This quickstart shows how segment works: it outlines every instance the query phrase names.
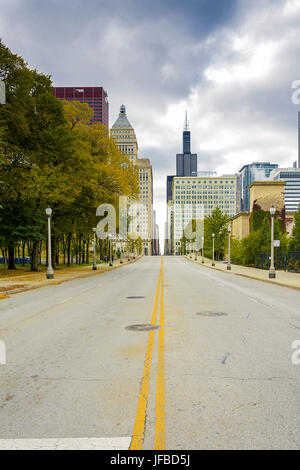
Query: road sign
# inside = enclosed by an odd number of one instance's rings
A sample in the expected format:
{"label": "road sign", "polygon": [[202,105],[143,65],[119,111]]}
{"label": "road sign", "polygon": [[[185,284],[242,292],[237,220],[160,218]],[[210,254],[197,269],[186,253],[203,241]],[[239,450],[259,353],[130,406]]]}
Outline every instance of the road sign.
{"label": "road sign", "polygon": [[273,246],[276,247],[280,247],[280,240],[274,240],[274,242]]}
{"label": "road sign", "polygon": [[4,82],[0,80],[0,104],[6,104],[6,89],[5,84]]}

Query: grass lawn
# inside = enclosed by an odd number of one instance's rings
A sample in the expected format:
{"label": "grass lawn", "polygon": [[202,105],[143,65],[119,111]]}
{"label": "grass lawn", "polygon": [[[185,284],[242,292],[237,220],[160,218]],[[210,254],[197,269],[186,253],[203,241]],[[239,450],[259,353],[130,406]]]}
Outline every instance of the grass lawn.
{"label": "grass lawn", "polygon": [[[16,265],[16,269],[14,270],[7,270],[7,273],[4,273],[4,266],[0,264],[0,278],[11,278],[22,275],[36,274],[37,272],[31,271],[31,269],[30,265],[26,265],[24,266],[20,265]],[[62,264],[56,267],[54,271],[59,272],[57,271],[66,270],[75,270],[88,266],[92,266],[93,264],[91,261],[90,263],[84,264],[76,264],[74,263],[69,266],[66,264]],[[38,272],[41,272],[46,271],[47,267],[47,266],[43,265],[39,265],[38,268]],[[102,264],[104,263],[102,260],[101,262],[96,264]]]}

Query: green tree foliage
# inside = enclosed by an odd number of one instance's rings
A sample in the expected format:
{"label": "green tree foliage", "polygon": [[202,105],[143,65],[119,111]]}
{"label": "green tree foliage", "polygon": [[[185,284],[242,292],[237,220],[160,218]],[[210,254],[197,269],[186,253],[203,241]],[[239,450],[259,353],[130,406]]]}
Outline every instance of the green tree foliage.
{"label": "green tree foliage", "polygon": [[290,241],[289,248],[292,251],[300,251],[300,206],[299,204],[298,210],[295,214],[294,226],[293,229]]}
{"label": "green tree foliage", "polygon": [[[231,246],[231,259],[232,263],[245,265],[246,266],[255,266],[258,261],[259,254],[265,254],[268,256],[270,252],[271,236],[271,217],[269,212],[263,210],[258,206],[256,206],[250,216],[250,235],[240,241],[238,240],[232,239]],[[280,240],[280,253],[286,254],[288,247],[288,241],[286,233],[283,227],[281,214],[277,213],[276,212],[274,222],[274,238]],[[275,257],[279,250],[279,249],[275,248]]]}
{"label": "green tree foliage", "polygon": [[223,214],[220,208],[216,207],[213,211],[211,215],[206,217],[204,221],[204,250],[205,256],[212,258],[212,234],[215,234],[215,259],[223,259],[225,250],[225,245],[227,237],[227,227],[229,222],[229,218],[227,214]]}
{"label": "green tree foliage", "polygon": [[10,250],[10,267],[14,268],[13,258],[15,247],[19,241],[26,241],[31,248],[32,269],[37,270],[37,256],[38,244],[46,235],[46,224],[45,209],[49,203],[53,210],[52,226],[53,230],[53,265],[59,260],[59,253],[67,251],[68,265],[73,254],[79,262],[88,257],[88,244],[92,237],[92,227],[96,225],[96,209],[102,202],[109,202],[117,206],[119,194],[136,197],[138,193],[138,173],[136,168],[120,154],[114,141],[109,138],[108,130],[100,124],[88,125],[94,112],[86,104],[62,102],[53,96],[51,78],[28,67],[24,60],[10,51],[0,39],[0,79],[5,80],[7,95],[7,104],[0,106],[0,237],[2,248]]}

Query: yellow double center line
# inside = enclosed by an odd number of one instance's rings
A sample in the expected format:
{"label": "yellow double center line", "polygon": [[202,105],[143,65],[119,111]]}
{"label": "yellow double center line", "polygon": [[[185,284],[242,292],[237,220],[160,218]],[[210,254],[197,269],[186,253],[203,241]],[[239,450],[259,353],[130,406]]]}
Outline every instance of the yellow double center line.
{"label": "yellow double center line", "polygon": [[[161,288],[159,329],[158,348],[158,369],[157,382],[156,405],[156,413],[155,434],[154,449],[159,450],[165,450],[165,444],[165,376],[164,353],[164,301],[163,278],[163,258],[161,258],[161,263],[159,276],[151,325],[156,325],[160,287]],[[143,445],[145,429],[147,407],[148,401],[151,370],[154,342],[155,332],[153,329],[149,334],[147,349],[142,380],[140,390],[137,410],[134,427],[132,440],[130,450],[141,450]]]}

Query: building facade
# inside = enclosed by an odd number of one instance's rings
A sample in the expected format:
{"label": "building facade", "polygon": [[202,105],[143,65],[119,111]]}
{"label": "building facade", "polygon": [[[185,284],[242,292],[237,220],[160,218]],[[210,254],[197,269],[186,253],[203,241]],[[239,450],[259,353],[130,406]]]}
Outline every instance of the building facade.
{"label": "building facade", "polygon": [[152,227],[152,255],[157,256],[160,254],[159,239],[159,227],[156,222],[156,212],[157,211],[153,210]]}
{"label": "building facade", "polygon": [[278,168],[271,171],[269,179],[273,181],[285,181],[284,194],[285,204],[285,208],[287,212],[293,212],[297,211],[300,203],[300,168]]}
{"label": "building facade", "polygon": [[117,143],[120,152],[126,155],[129,160],[135,165],[138,157],[138,144],[135,132],[127,117],[126,113],[126,109],[124,105],[121,105],[120,110],[119,117],[113,125],[110,131],[111,135]]}
{"label": "building facade", "polygon": [[225,175],[218,177],[197,177],[193,178],[187,177],[174,177],[172,191],[172,208],[168,219],[171,226],[170,235],[170,240],[171,250],[173,254],[179,254],[181,244],[180,240],[183,236],[183,232],[193,218],[195,220],[203,221],[205,217],[211,215],[215,208],[219,207],[224,214],[226,213],[229,217],[233,217],[236,213],[236,175]]}
{"label": "building facade", "polygon": [[[274,206],[279,213],[281,213],[285,206],[285,199],[284,195],[285,181],[256,181],[250,184],[249,190],[250,192],[250,212],[240,212],[231,218],[231,226],[232,230],[231,233],[232,237],[240,240],[250,235],[250,219],[254,204],[263,210],[269,212],[271,206]],[[290,235],[293,223],[293,217],[286,218],[286,226],[288,235]]]}
{"label": "building facade", "polygon": [[257,181],[263,181],[269,178],[270,174],[273,169],[278,168],[278,164],[272,164],[269,162],[255,162],[243,166],[239,172],[239,186],[237,191],[240,195],[241,199],[240,204],[240,210],[248,212],[250,211],[250,194],[249,187],[252,182]]}
{"label": "building facade", "polygon": [[135,201],[130,201],[137,203],[137,210],[133,220],[130,224],[129,229],[129,233],[135,234],[142,239],[143,247],[143,255],[152,255],[152,238],[153,230],[152,225],[153,215],[152,211],[153,199],[153,180],[152,167],[148,158],[138,158],[138,144],[135,132],[127,117],[125,105],[121,105],[119,116],[113,125],[110,132],[112,138],[116,141],[119,151],[127,157],[133,164],[137,166],[139,174],[139,198]]}
{"label": "building facade", "polygon": [[152,237],[153,231],[152,227],[153,215],[152,209],[153,205],[153,180],[152,167],[148,158],[139,158],[135,161],[139,171],[139,187],[140,191],[138,200],[139,206],[137,217],[137,236],[141,237],[143,241],[143,249],[144,255],[152,255]]}
{"label": "building facade", "polygon": [[97,123],[101,123],[109,129],[109,106],[107,94],[103,87],[53,87],[53,95],[58,98],[62,100],[73,101],[78,101],[82,103],[86,103],[93,109],[94,113],[93,117],[90,124]]}

